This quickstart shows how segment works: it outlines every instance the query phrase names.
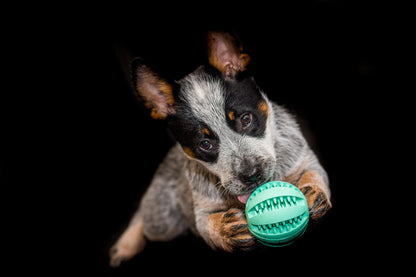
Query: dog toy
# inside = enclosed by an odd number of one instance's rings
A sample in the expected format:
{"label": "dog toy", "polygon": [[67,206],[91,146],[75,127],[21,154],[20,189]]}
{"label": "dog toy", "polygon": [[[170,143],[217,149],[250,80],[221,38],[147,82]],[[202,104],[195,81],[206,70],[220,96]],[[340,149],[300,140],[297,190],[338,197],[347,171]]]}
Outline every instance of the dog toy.
{"label": "dog toy", "polygon": [[296,187],[290,183],[279,181],[271,181],[260,186],[251,194],[247,201],[245,211],[248,227],[251,233],[263,244],[268,246],[277,247],[285,246],[292,243],[304,233],[307,227],[309,219],[309,213],[306,199],[302,192]]}

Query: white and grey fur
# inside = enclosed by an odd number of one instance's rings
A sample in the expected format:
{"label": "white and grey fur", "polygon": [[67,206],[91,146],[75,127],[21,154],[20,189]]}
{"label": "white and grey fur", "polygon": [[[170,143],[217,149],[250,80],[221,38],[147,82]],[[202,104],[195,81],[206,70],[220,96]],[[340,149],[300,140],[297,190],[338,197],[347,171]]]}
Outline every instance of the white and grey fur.
{"label": "white and grey fur", "polygon": [[[262,181],[277,180],[285,180],[301,188],[307,197],[311,214],[316,212],[318,218],[331,207],[327,174],[308,145],[302,134],[294,117],[282,107],[270,101],[259,88],[260,95],[267,105],[267,118],[264,136],[252,136],[239,133],[232,129],[227,122],[226,103],[227,99],[224,89],[224,82],[230,81],[225,78],[208,73],[203,65],[176,83],[180,88],[175,98],[185,104],[191,114],[199,121],[205,123],[219,138],[218,157],[215,162],[202,161],[186,152],[181,144],[177,143],[169,152],[158,168],[150,185],[128,227],[112,248],[110,254],[110,264],[116,266],[143,250],[146,241],[168,241],[189,230],[206,241],[212,248],[233,251],[237,249],[245,250],[251,248],[255,240],[246,230],[244,212],[244,204],[238,200],[238,196],[250,193],[261,184],[257,182],[247,185],[235,175],[249,165],[262,167]],[[158,76],[156,84],[161,82]]]}

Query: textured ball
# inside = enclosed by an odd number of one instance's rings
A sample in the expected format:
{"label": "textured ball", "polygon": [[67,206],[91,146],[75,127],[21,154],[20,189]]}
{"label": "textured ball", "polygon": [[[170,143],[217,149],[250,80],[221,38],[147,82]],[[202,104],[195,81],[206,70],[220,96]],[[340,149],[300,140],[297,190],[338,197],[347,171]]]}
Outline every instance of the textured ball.
{"label": "textured ball", "polygon": [[249,230],[261,243],[270,246],[278,247],[288,245],[292,243],[304,233],[307,227],[309,219],[309,213],[306,199],[302,192],[296,187],[289,183],[278,181],[273,181],[264,184],[256,189],[250,196],[246,204],[245,212]]}

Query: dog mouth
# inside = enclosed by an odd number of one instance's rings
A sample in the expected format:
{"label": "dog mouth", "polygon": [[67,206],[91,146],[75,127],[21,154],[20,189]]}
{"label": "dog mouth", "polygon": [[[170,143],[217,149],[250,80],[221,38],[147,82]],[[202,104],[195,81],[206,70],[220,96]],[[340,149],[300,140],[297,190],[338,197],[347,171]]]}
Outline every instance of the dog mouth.
{"label": "dog mouth", "polygon": [[245,194],[237,195],[237,198],[241,203],[246,204],[249,198],[254,191],[256,189],[260,186],[266,183],[271,181],[272,178],[269,178],[263,182],[252,189],[251,190],[249,193]]}
{"label": "dog mouth", "polygon": [[240,195],[237,196],[237,198],[241,203],[246,204],[248,200],[249,196],[250,198],[251,193],[248,194]]}

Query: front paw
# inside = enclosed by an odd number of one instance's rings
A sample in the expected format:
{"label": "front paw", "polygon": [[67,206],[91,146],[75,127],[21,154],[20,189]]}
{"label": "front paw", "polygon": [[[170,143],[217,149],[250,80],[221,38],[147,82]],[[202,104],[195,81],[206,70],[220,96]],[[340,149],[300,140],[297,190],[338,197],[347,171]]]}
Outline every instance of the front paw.
{"label": "front paw", "polygon": [[322,189],[315,185],[309,184],[300,188],[300,189],[305,196],[308,204],[310,218],[314,220],[316,220],[322,217],[323,216],[331,209],[332,205],[326,194]]}
{"label": "front paw", "polygon": [[210,216],[209,221],[211,227],[211,238],[215,246],[224,250],[228,252],[232,252],[238,250],[246,251],[252,249],[256,241],[254,237],[248,229],[248,225],[245,217],[244,212],[238,209],[233,208],[225,212],[221,213],[217,213]]}

